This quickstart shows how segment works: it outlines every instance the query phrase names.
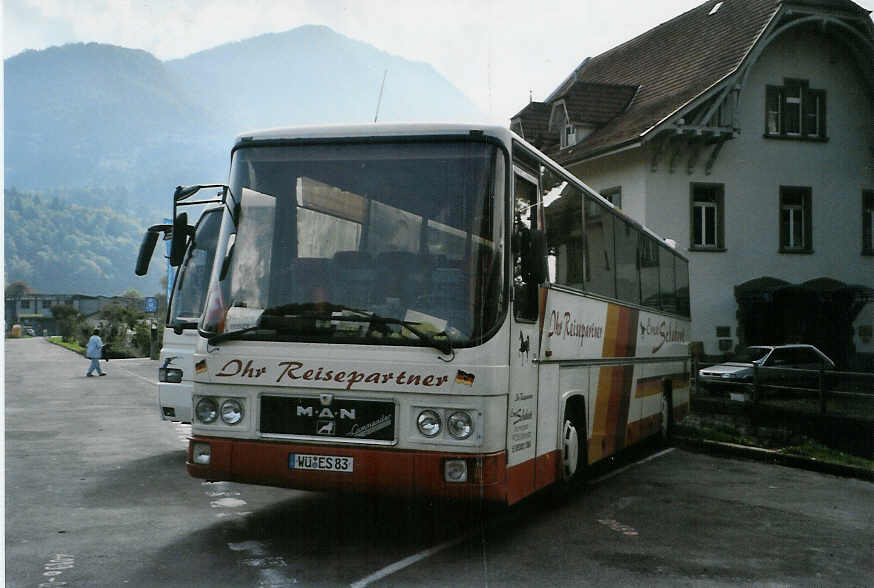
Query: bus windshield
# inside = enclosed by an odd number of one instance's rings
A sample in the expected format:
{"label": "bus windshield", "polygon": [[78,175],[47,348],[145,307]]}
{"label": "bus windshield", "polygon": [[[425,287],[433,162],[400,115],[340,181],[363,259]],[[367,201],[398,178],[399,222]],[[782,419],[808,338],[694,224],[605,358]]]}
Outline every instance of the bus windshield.
{"label": "bus windshield", "polygon": [[216,335],[262,340],[424,345],[446,348],[476,344],[496,329],[504,302],[504,154],[492,143],[469,140],[430,140],[424,141],[319,143],[241,147],[234,152],[231,169],[231,194],[239,203],[218,283],[214,287],[201,330]]}
{"label": "bus windshield", "polygon": [[185,261],[179,270],[174,288],[170,309],[170,317],[169,326],[187,328],[195,328],[201,317],[213,264],[221,220],[221,209],[217,208],[203,212],[196,229],[194,239]]}

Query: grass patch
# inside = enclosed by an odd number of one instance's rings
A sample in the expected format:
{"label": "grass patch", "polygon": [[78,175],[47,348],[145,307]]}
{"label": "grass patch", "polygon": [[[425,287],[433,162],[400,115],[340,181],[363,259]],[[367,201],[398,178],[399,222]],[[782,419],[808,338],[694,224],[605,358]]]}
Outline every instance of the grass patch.
{"label": "grass patch", "polygon": [[684,437],[693,440],[706,440],[724,443],[731,443],[755,447],[762,447],[761,442],[753,438],[741,435],[735,431],[723,430],[705,426],[697,427],[690,427],[677,425],[677,432]]}
{"label": "grass patch", "polygon": [[745,436],[733,430],[702,426],[694,427],[678,425],[676,430],[679,435],[690,440],[697,441],[701,440],[772,449],[782,454],[803,457],[826,463],[863,468],[874,471],[874,461],[849,454],[829,447],[809,438],[805,437],[796,445],[789,446],[777,445],[772,441]]}
{"label": "grass patch", "polygon": [[84,354],[85,348],[78,344],[74,342],[72,343],[63,341],[62,337],[58,336],[48,337],[49,342],[61,346],[77,353]]}
{"label": "grass patch", "polygon": [[825,462],[862,468],[870,470],[874,470],[874,461],[837,451],[813,440],[805,438],[801,444],[780,449],[780,453],[810,458]]}

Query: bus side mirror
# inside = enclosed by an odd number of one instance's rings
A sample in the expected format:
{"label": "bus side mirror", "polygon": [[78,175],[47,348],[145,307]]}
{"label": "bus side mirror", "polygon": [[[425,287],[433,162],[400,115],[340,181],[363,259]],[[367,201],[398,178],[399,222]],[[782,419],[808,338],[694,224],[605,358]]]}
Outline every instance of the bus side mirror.
{"label": "bus side mirror", "polygon": [[135,275],[142,276],[146,274],[160,233],[168,232],[171,228],[171,225],[155,225],[146,230],[138,255],[135,268]]}
{"label": "bus side mirror", "polygon": [[170,259],[170,266],[177,267],[182,263],[188,244],[188,238],[193,229],[188,224],[188,216],[186,212],[182,212],[174,219],[171,238]]}

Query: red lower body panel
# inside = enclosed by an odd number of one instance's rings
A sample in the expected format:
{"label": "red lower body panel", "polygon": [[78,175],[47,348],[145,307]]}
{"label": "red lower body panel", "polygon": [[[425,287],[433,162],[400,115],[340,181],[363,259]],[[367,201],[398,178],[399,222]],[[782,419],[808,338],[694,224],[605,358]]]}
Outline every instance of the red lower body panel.
{"label": "red lower body panel", "polygon": [[[239,440],[194,436],[189,443],[187,470],[191,476],[213,481],[229,481],[308,490],[335,490],[411,496],[418,495],[462,499],[481,499],[498,502],[508,502],[506,452],[476,455],[374,448],[370,449],[335,446],[318,446],[276,442]],[[353,472],[316,471],[292,469],[289,464],[290,454],[323,455],[354,458]],[[468,482],[453,483],[444,481],[444,463],[446,459],[468,459]],[[193,464],[191,451],[194,443],[206,443],[210,445],[210,465]]]}

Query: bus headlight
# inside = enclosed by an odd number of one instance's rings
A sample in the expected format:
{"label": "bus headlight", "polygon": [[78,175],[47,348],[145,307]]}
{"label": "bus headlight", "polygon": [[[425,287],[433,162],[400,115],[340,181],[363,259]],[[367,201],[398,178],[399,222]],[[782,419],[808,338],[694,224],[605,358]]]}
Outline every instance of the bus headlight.
{"label": "bus headlight", "polygon": [[440,417],[434,410],[424,410],[417,416],[417,426],[421,434],[429,438],[436,437],[440,432],[442,427]]}
{"label": "bus headlight", "polygon": [[223,402],[221,406],[221,420],[228,425],[234,425],[239,423],[243,418],[244,413],[242,404],[239,400],[233,399],[228,399]]}
{"label": "bus headlight", "polygon": [[455,411],[447,418],[447,426],[449,434],[454,438],[460,440],[468,439],[473,431],[473,422],[470,415],[466,412],[462,411]]}
{"label": "bus headlight", "polygon": [[195,407],[195,415],[198,421],[205,424],[209,424],[215,422],[218,416],[218,408],[216,402],[212,398],[204,397],[198,401]]}

